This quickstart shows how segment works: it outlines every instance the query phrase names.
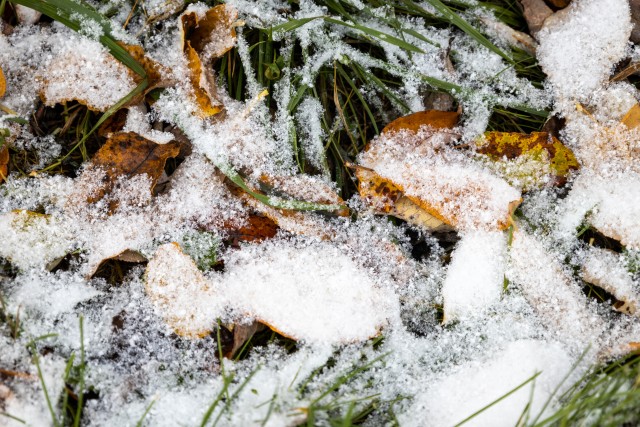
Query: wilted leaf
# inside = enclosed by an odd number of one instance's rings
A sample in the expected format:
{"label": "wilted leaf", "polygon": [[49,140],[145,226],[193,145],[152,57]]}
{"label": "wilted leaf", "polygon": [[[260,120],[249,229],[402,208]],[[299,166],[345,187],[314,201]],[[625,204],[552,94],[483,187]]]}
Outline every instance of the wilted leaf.
{"label": "wilted leaf", "polygon": [[77,40],[73,39],[58,55],[54,57],[49,65],[38,78],[42,81],[40,96],[44,103],[49,106],[75,101],[87,106],[90,110],[104,112],[113,106],[132,92],[136,87],[136,80],[139,76],[103,49],[97,41],[86,39]]}
{"label": "wilted leaf", "polygon": [[535,132],[528,135],[519,133],[501,132],[486,132],[484,139],[476,141],[478,153],[486,155],[492,160],[503,165],[502,171],[509,182],[519,182],[521,187],[527,189],[543,185],[550,177],[556,185],[564,184],[570,172],[579,168],[579,163],[571,150],[554,137],[545,132]]}
{"label": "wilted leaf", "polygon": [[429,126],[436,129],[450,129],[457,125],[459,118],[459,113],[434,110],[429,110],[411,114],[397,119],[388,124],[382,131],[382,133],[388,133],[397,132],[402,130],[414,132],[419,131],[422,126]]}
{"label": "wilted leaf", "polygon": [[234,8],[224,5],[219,5],[207,11],[201,20],[195,12],[188,12],[180,16],[182,46],[187,62],[190,73],[190,83],[199,109],[198,114],[205,118],[219,113],[222,109],[222,104],[217,98],[214,78],[208,66],[211,60],[217,58],[234,46],[236,34],[233,25],[238,15]]}
{"label": "wilted leaf", "polygon": [[237,19],[237,10],[231,6],[223,4],[209,9],[205,14],[203,18],[198,19],[196,14],[192,12],[187,21],[183,21],[185,35],[185,39],[189,41],[192,47],[198,54],[204,63],[208,64],[211,60],[219,58],[232,48],[235,44],[236,36],[234,25]]}
{"label": "wilted leaf", "polygon": [[0,98],[1,98],[5,95],[6,91],[6,80],[1,67],[0,70]]}
{"label": "wilted leaf", "polygon": [[136,251],[127,249],[115,255],[106,258],[102,260],[98,263],[93,263],[93,265],[87,265],[89,271],[86,275],[88,278],[93,277],[96,273],[106,262],[111,261],[120,261],[128,263],[143,263],[147,262],[147,258],[140,253]]}
{"label": "wilted leaf", "polygon": [[570,4],[572,0],[547,0],[547,2],[553,6],[558,9],[561,9],[566,7]]}
{"label": "wilted leaf", "polygon": [[104,176],[100,188],[96,189],[88,198],[88,202],[92,203],[101,199],[112,190],[113,186],[118,178],[146,174],[151,178],[150,192],[154,188],[157,181],[164,171],[164,167],[167,159],[179,155],[179,145],[173,141],[167,144],[158,144],[152,141],[148,140],[133,132],[114,133],[98,151],[93,158],[90,166],[85,169],[83,176],[96,174],[98,170],[103,170]]}
{"label": "wilted leaf", "polygon": [[260,215],[250,215],[247,220],[246,224],[240,227],[236,227],[234,223],[224,227],[226,233],[232,241],[245,242],[259,242],[274,237],[279,229],[278,225],[269,217]]}
{"label": "wilted leaf", "polygon": [[223,347],[223,356],[226,358],[231,359],[236,356],[236,355],[253,336],[256,333],[266,329],[265,325],[256,321],[254,321],[248,324],[242,324],[232,325],[231,329],[232,337],[232,341],[228,347]]}
{"label": "wilted leaf", "polygon": [[[119,43],[131,56],[134,60],[140,64],[146,73],[148,85],[143,92],[128,102],[128,105],[134,105],[140,103],[148,93],[157,88],[162,88],[170,86],[173,82],[167,78],[169,71],[164,67],[148,57],[141,46],[133,45],[127,45],[123,43]],[[143,81],[142,77],[134,73],[132,73],[137,85]]]}

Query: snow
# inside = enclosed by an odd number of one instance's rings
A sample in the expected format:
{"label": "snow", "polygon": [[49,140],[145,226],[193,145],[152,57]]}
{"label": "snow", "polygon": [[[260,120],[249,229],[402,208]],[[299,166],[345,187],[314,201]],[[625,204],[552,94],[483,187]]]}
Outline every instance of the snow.
{"label": "snow", "polygon": [[[539,34],[538,59],[547,76],[544,89],[537,88],[503,59],[457,29],[431,27],[420,17],[389,16],[390,7],[353,2],[357,21],[394,36],[398,27],[416,30],[432,43],[404,32],[405,40],[424,52],[410,54],[384,39],[374,38],[384,61],[348,42],[358,31],[317,19],[291,31],[272,34],[284,63],[301,50],[307,59],[298,68],[284,67],[271,93],[275,103],[268,107],[250,61],[254,45],[248,28],[269,28],[290,19],[329,15],[322,3],[305,0],[289,15],[289,1],[230,1],[246,24],[235,41],[247,84],[246,102],[232,99],[223,75],[217,81],[222,113],[202,120],[192,100],[176,15],[184,9],[183,1],[142,1],[144,12],[123,26],[129,11],[121,7],[111,19],[121,39],[142,44],[150,57],[167,68],[172,85],[150,106],[129,106],[124,128],[163,144],[179,137],[183,143],[177,168],[152,195],[147,176],[120,177],[112,193],[91,204],[86,200],[103,186],[100,172],[83,164],[71,178],[39,170],[68,149],[56,135],[33,136],[28,125],[10,124],[0,112],[0,128],[11,126],[14,150],[31,150],[38,159],[23,175],[15,172],[0,187],[0,295],[3,315],[20,317],[20,335],[15,338],[8,322],[0,323],[0,368],[38,375],[27,346],[32,339],[53,333],[58,335],[37,342],[45,381],[54,402],[62,395],[64,366],[80,352],[79,316],[83,317],[88,386],[100,394],[87,402],[82,423],[89,425],[134,425],[153,401],[146,419],[149,425],[197,425],[228,382],[228,397],[212,411],[223,425],[283,425],[303,423],[315,407],[317,424],[330,424],[329,416],[363,409],[371,402],[378,408],[366,422],[384,425],[384,411],[391,407],[403,425],[453,425],[540,373],[537,379],[471,420],[470,425],[515,425],[528,404],[529,421],[558,407],[557,395],[577,379],[586,366],[629,351],[629,342],[640,341],[637,313],[639,278],[632,257],[640,249],[638,129],[618,123],[639,97],[633,84],[607,81],[618,61],[639,52],[629,48],[630,17],[627,2],[620,0],[574,0],[570,7],[548,19]],[[383,104],[379,86],[363,84],[358,90],[368,104],[381,110],[382,122],[433,103],[425,75],[461,87],[439,105],[461,106],[462,120],[456,129],[401,132],[374,137],[353,161],[397,185],[415,205],[448,223],[453,231],[432,233],[373,213],[360,196],[343,201],[325,152],[345,126],[334,111],[325,111],[314,93],[317,73],[356,62],[364,74],[381,69],[401,83],[388,89],[396,99]],[[102,31],[87,21],[79,35],[57,24],[41,25],[26,22],[0,34],[0,66],[7,77],[7,93],[1,104],[31,118],[40,94],[48,104],[77,100],[103,112],[134,88],[134,76],[94,39]],[[553,109],[568,122],[559,136],[582,164],[563,189],[553,188],[546,180],[548,170],[525,156],[509,164],[490,164],[468,148],[486,129],[494,105]],[[1,379],[0,410],[27,420],[33,426],[52,422],[38,380]],[[246,178],[248,185],[282,197],[349,206],[345,216],[270,208],[238,190],[222,173],[232,167]],[[275,331],[269,343],[251,342],[243,360],[218,360],[217,321],[229,326],[261,322]],[[233,234],[257,214],[277,222],[276,237],[244,243]],[[576,234],[586,225],[624,246],[622,254],[589,245]],[[606,290],[626,305],[619,310],[585,296],[582,279]],[[108,258],[122,274],[117,285],[94,274]],[[462,17],[473,23],[495,19],[472,1]],[[288,108],[300,83],[310,87],[295,109]],[[138,253],[137,262],[114,261],[122,253]],[[208,8],[200,2],[187,7],[202,17]],[[506,50],[507,38],[489,31]],[[573,366],[588,347],[583,366]],[[331,414],[322,411],[323,405],[335,405]]]}

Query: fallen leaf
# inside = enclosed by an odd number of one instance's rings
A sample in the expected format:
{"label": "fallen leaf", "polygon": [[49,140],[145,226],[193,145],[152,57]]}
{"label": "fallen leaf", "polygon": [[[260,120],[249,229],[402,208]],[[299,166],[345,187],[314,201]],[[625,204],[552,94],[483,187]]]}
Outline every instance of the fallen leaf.
{"label": "fallen leaf", "polygon": [[523,10],[523,16],[526,21],[531,34],[534,36],[542,27],[546,19],[554,13],[552,9],[547,6],[543,0],[520,0]]}
{"label": "fallen leaf", "polygon": [[548,3],[557,9],[562,9],[566,7],[570,4],[572,0],[546,0],[547,2]]}
{"label": "fallen leaf", "polygon": [[232,341],[228,347],[223,346],[223,357],[230,359],[234,358],[236,355],[253,336],[256,333],[266,329],[266,325],[256,321],[254,321],[248,324],[243,324],[231,325]]}
{"label": "fallen leaf", "polygon": [[212,60],[219,58],[227,52],[235,45],[236,39],[236,35],[234,24],[236,23],[238,14],[236,9],[229,5],[222,4],[209,9],[202,18],[198,19],[193,11],[190,15],[195,16],[195,19],[190,18],[187,22],[189,27],[185,29],[185,37],[190,43],[192,47],[202,59],[203,63],[207,64]]}
{"label": "fallen leaf", "polygon": [[[140,64],[146,73],[148,85],[143,92],[130,100],[126,105],[135,105],[143,101],[144,97],[150,92],[155,89],[168,87],[174,83],[171,79],[167,78],[170,73],[170,71],[163,66],[148,57],[141,46],[133,45],[128,45],[123,43],[119,43],[133,58],[133,59]],[[137,84],[141,83],[143,79],[141,76],[132,72],[131,74]]]}
{"label": "fallen leaf", "polygon": [[[518,192],[501,179],[474,165],[464,154],[448,145],[455,134],[447,129],[457,123],[458,113],[429,111],[415,114],[396,120],[387,126],[380,137],[373,140],[359,157],[360,165],[355,167],[361,196],[372,203],[373,209],[390,215],[393,209],[400,217],[408,217],[418,225],[441,228],[445,225],[459,229],[464,228],[506,229],[511,223],[511,214],[521,201]],[[393,203],[401,200],[400,207],[393,207]]]}
{"label": "fallen leaf", "polygon": [[635,104],[625,115],[620,122],[630,129],[634,129],[640,126],[640,104]]}
{"label": "fallen leaf", "polygon": [[109,261],[120,261],[134,264],[147,262],[147,258],[139,252],[133,250],[127,249],[117,254],[105,258],[98,263],[94,263],[87,266],[88,272],[85,276],[89,278],[93,277],[103,265]]}
{"label": "fallen leaf", "polygon": [[1,98],[5,95],[6,91],[6,80],[2,69],[0,66],[0,98]]}
{"label": "fallen leaf", "polygon": [[358,190],[360,194],[377,213],[390,215],[406,221],[410,224],[430,230],[437,231],[443,231],[451,228],[444,223],[444,222],[430,214],[403,194],[402,190],[391,182],[383,179],[373,171],[356,166],[356,175],[358,179]]}
{"label": "fallen leaf", "polygon": [[182,49],[186,57],[190,75],[190,83],[199,109],[197,114],[204,118],[210,117],[222,111],[222,104],[217,98],[215,81],[208,65],[213,60],[222,55],[234,46],[236,35],[233,25],[237,17],[237,11],[232,7],[225,5],[218,5],[208,10],[203,17],[199,18],[195,12],[184,13],[180,18]]}
{"label": "fallen leaf", "polygon": [[613,306],[614,309],[620,312],[631,315],[636,314],[640,301],[638,294],[634,291],[635,285],[632,275],[628,272],[621,261],[621,256],[612,251],[589,246],[588,251],[581,268],[581,276],[584,281],[600,288],[611,294],[618,300]]}
{"label": "fallen leaf", "polygon": [[145,174],[149,176],[151,180],[149,191],[153,190],[158,179],[164,171],[164,167],[167,159],[179,155],[179,144],[172,142],[165,144],[158,144],[132,132],[114,133],[98,151],[93,158],[90,165],[83,172],[80,179],[87,178],[93,179],[102,170],[103,177],[99,186],[90,193],[87,198],[88,203],[94,203],[102,198],[111,191],[117,180],[122,177],[130,177]]}
{"label": "fallen leaf", "polygon": [[183,252],[177,243],[171,243],[160,246],[148,263],[145,275],[145,288],[147,293],[167,324],[179,335],[190,338],[201,338],[209,334],[216,324],[216,319],[220,317],[224,308],[220,303],[218,297],[206,278],[190,257]]}
{"label": "fallen leaf", "polygon": [[225,224],[224,229],[229,238],[230,239],[235,242],[259,242],[273,237],[276,235],[279,228],[277,224],[269,217],[255,214],[249,216],[245,224],[239,227],[232,223],[230,224]]}
{"label": "fallen leaf", "polygon": [[[0,185],[6,179],[8,175],[9,155],[9,148],[7,144],[3,142],[1,137],[0,140]],[[0,128],[0,132],[4,131]]]}
{"label": "fallen leaf", "polygon": [[500,165],[506,180],[511,183],[520,182],[519,186],[526,190],[543,186],[550,178],[555,185],[561,185],[565,183],[570,172],[579,169],[580,165],[572,151],[556,138],[545,132],[534,132],[528,135],[512,132],[486,132],[483,139],[476,140],[477,152],[487,156],[492,160]]}
{"label": "fallen leaf", "polygon": [[429,126],[436,129],[450,129],[457,125],[459,118],[459,112],[452,112],[433,110],[429,110],[411,114],[397,119],[393,121],[383,128],[382,133],[389,133],[401,131],[405,131],[418,132],[422,126]]}
{"label": "fallen leaf", "polygon": [[47,265],[53,261],[65,256],[68,252],[72,245],[70,235],[63,220],[52,216],[25,210],[15,210],[0,215],[0,228],[2,232],[2,243],[0,247],[0,257],[5,258],[20,269],[37,268],[45,269]]}

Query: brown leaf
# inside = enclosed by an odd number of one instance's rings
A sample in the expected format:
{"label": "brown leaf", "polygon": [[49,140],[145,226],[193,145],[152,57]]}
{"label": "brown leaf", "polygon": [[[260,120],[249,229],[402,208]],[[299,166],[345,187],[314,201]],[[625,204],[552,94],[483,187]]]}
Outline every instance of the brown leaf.
{"label": "brown leaf", "polygon": [[271,219],[269,217],[255,214],[248,217],[246,224],[238,228],[233,224],[225,224],[224,230],[234,242],[259,242],[274,237],[279,229],[278,225]]}
{"label": "brown leaf", "polygon": [[429,110],[408,115],[397,119],[388,124],[382,131],[382,133],[386,133],[397,132],[403,130],[418,132],[421,126],[427,125],[437,129],[449,129],[454,127],[458,123],[459,117],[459,113],[434,110]]}
{"label": "brown leaf", "polygon": [[127,263],[134,264],[138,264],[147,262],[147,258],[139,252],[133,250],[127,249],[112,256],[107,257],[98,262],[91,264],[87,264],[88,272],[85,277],[90,278],[94,277],[99,270],[103,267],[110,261],[121,261]]}
{"label": "brown leaf", "polygon": [[143,137],[133,132],[122,132],[113,134],[95,155],[89,167],[83,172],[83,176],[95,174],[97,169],[101,169],[105,174],[101,187],[88,198],[88,203],[93,203],[101,199],[111,191],[117,179],[121,177],[130,177],[143,174],[147,174],[151,179],[149,191],[153,190],[158,179],[164,171],[164,167],[167,159],[178,156],[179,150],[179,145],[173,141],[167,144],[158,144]]}
{"label": "brown leaf", "polygon": [[522,173],[529,176],[519,176],[520,172],[516,172],[514,177],[508,177],[522,180],[533,177],[533,175],[546,173],[545,168],[550,168],[555,185],[560,185],[564,184],[570,172],[579,169],[580,165],[572,151],[556,138],[545,132],[534,132],[528,135],[514,132],[486,132],[483,139],[477,141],[477,152],[486,155],[495,162],[511,161],[521,159],[527,156],[527,160],[531,160],[531,167]]}
{"label": "brown leaf", "polygon": [[0,146],[0,184],[5,180],[8,175],[9,153],[9,146],[5,143]]}
{"label": "brown leaf", "polygon": [[232,48],[235,44],[236,36],[234,25],[237,19],[237,11],[232,6],[222,4],[214,7],[208,10],[202,19],[195,19],[195,26],[193,25],[194,20],[190,18],[188,31],[185,36],[195,51],[200,55],[204,63],[209,63],[210,60],[219,58]]}
{"label": "brown leaf", "polygon": [[546,19],[553,14],[553,10],[545,4],[544,0],[520,0],[523,10],[523,15],[526,21],[531,34],[534,35],[541,29]]}
{"label": "brown leaf", "polygon": [[0,68],[0,98],[1,98],[5,95],[6,91],[6,80],[3,72],[1,66]]}
{"label": "brown leaf", "polygon": [[633,129],[640,126],[640,104],[635,104],[625,115],[621,121],[621,123],[628,127],[629,129]]}
{"label": "brown leaf", "polygon": [[103,123],[97,130],[97,134],[102,137],[108,137],[110,134],[122,131],[122,130],[126,124],[128,113],[128,108],[124,108],[119,110],[115,113],[107,118]]}
{"label": "brown leaf", "polygon": [[[138,95],[128,102],[128,105],[135,105],[141,102],[148,93],[154,89],[168,87],[174,82],[165,76],[169,75],[169,70],[148,57],[141,46],[133,45],[128,45],[123,43],[119,43],[142,67],[145,71],[147,75],[148,86],[143,93]],[[132,72],[131,74],[138,85],[142,81],[142,77]]]}
{"label": "brown leaf", "polygon": [[265,329],[266,325],[257,321],[254,321],[249,324],[241,324],[233,325],[232,330],[233,340],[227,348],[223,348],[223,356],[228,359],[234,358],[239,350],[241,350],[248,341],[252,338],[254,334]]}
{"label": "brown leaf", "polygon": [[360,194],[373,208],[375,212],[382,214],[387,214],[406,221],[410,224],[428,229],[441,231],[450,228],[444,222],[430,214],[403,194],[402,190],[391,182],[383,179],[373,171],[366,168],[356,167],[356,176],[358,179],[358,190]]}
{"label": "brown leaf", "polygon": [[546,0],[547,3],[557,9],[561,9],[565,8],[570,4],[572,0]]}
{"label": "brown leaf", "polygon": [[185,51],[190,72],[189,78],[196,102],[199,108],[198,115],[204,118],[210,117],[222,111],[222,103],[216,97],[213,79],[208,77],[209,73],[204,67],[197,53],[191,46],[187,40]]}

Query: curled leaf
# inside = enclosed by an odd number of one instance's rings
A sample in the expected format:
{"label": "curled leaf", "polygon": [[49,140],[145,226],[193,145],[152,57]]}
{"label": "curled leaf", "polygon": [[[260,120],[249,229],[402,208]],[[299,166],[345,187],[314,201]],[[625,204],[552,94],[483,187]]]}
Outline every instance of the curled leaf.
{"label": "curled leaf", "polygon": [[[0,185],[6,179],[8,174],[9,154],[9,149],[7,144],[2,144],[2,140],[0,137]],[[4,129],[0,129],[1,133]]]}
{"label": "curled leaf", "polygon": [[437,129],[450,129],[457,125],[459,118],[459,113],[434,110],[429,110],[411,114],[397,119],[388,124],[382,131],[382,133],[389,133],[403,131],[418,132],[422,126],[428,126]]}

